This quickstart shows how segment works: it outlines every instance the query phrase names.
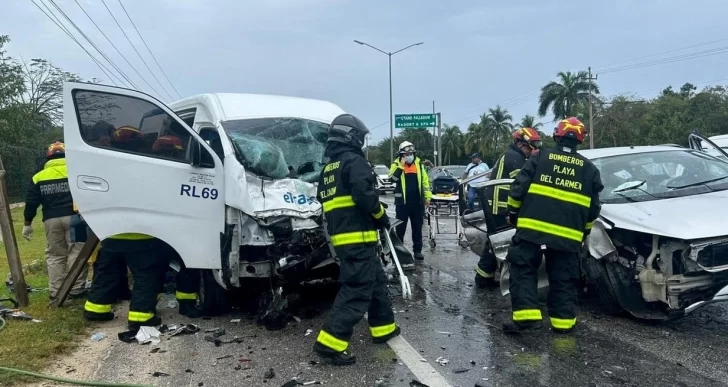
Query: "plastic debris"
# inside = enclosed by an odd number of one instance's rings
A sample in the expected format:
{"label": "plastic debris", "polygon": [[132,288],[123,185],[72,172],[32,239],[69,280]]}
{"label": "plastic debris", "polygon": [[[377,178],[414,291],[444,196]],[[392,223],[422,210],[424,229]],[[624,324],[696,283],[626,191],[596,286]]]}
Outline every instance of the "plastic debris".
{"label": "plastic debris", "polygon": [[462,373],[468,372],[471,369],[463,368],[458,368],[453,370],[453,373],[457,374]]}
{"label": "plastic debris", "polygon": [[313,333],[313,330],[311,329],[307,329],[305,333],[305,336],[308,336]]}
{"label": "plastic debris", "polygon": [[193,334],[199,332],[200,330],[199,326],[198,326],[194,324],[185,324],[175,330],[171,334],[171,336],[174,336],[188,334]]}
{"label": "plastic debris", "polygon": [[300,323],[302,321],[301,318],[300,318],[296,316],[292,316],[294,320],[298,323]]}
{"label": "plastic debris", "polygon": [[229,322],[234,323],[240,323],[241,321],[241,319],[237,318],[239,319],[233,319]]}
{"label": "plastic debris", "polygon": [[319,385],[322,384],[321,382],[317,381],[310,381],[302,383],[303,386],[315,385]]}
{"label": "plastic debris", "polygon": [[275,377],[275,372],[273,368],[270,368],[265,372],[264,377],[266,379],[271,379]]}
{"label": "plastic debris", "polygon": [[99,333],[94,333],[89,339],[95,342],[98,342],[104,339],[107,336],[102,332],[97,332]]}
{"label": "plastic debris", "polygon": [[169,302],[168,300],[167,306],[168,308],[173,309],[177,308],[178,304],[176,301],[172,300],[170,300]]}
{"label": "plastic debris", "polygon": [[440,331],[436,331],[436,333],[443,334],[451,335],[451,332]]}
{"label": "plastic debris", "polygon": [[435,361],[442,366],[444,366],[449,363],[449,360],[444,358],[445,357],[439,356]]}
{"label": "plastic debris", "polygon": [[158,344],[160,341],[160,336],[161,334],[156,328],[147,326],[141,326],[135,337],[139,344],[145,344],[150,343],[154,345]]}

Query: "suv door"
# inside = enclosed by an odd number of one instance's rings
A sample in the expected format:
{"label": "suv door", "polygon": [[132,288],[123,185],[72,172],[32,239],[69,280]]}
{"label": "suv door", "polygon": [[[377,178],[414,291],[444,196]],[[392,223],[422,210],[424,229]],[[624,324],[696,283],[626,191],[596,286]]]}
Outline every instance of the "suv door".
{"label": "suv door", "polygon": [[689,136],[688,140],[690,148],[696,150],[702,151],[725,160],[728,161],[728,153],[712,141],[695,130]]}
{"label": "suv door", "polygon": [[143,93],[121,88],[83,83],[64,83],[64,139],[66,145],[69,183],[74,200],[87,223],[100,240],[119,233],[141,233],[157,237],[172,246],[180,255],[188,268],[221,269],[220,236],[225,226],[225,209],[223,164],[206,143],[164,104]]}

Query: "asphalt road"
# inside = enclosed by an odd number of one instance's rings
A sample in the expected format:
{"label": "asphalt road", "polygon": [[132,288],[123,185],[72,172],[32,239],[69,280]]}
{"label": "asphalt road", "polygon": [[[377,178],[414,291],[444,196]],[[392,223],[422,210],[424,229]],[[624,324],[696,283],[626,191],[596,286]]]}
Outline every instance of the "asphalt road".
{"label": "asphalt road", "polygon": [[[728,386],[728,352],[728,307],[719,305],[709,306],[684,319],[664,324],[646,324],[626,318],[609,317],[599,312],[594,304],[587,300],[581,301],[578,327],[572,335],[556,335],[546,328],[540,333],[509,336],[503,334],[499,326],[510,314],[509,298],[500,295],[499,290],[478,291],[473,285],[474,268],[477,258],[470,250],[458,247],[456,235],[440,235],[435,251],[425,250],[426,259],[410,277],[415,297],[406,301],[399,296],[394,297],[397,323],[403,328],[403,339],[389,346],[371,344],[365,322],[357,326],[350,350],[358,357],[357,365],[347,367],[337,367],[321,363],[311,349],[324,315],[302,319],[279,331],[267,331],[244,317],[239,324],[230,320],[242,317],[234,314],[209,320],[180,319],[174,310],[166,307],[167,300],[161,300],[160,310],[166,323],[194,322],[204,328],[224,328],[227,334],[221,339],[244,338],[241,344],[223,344],[218,347],[204,339],[205,333],[164,338],[153,354],[154,346],[115,342],[100,362],[94,380],[142,383],[161,386],[282,386],[295,377],[300,383],[315,381],[332,386],[410,386],[413,380],[430,381],[430,386],[579,386]],[[455,220],[442,220],[443,231],[452,230]],[[152,376],[155,371],[169,376]],[[398,293],[396,283],[391,291]]]}

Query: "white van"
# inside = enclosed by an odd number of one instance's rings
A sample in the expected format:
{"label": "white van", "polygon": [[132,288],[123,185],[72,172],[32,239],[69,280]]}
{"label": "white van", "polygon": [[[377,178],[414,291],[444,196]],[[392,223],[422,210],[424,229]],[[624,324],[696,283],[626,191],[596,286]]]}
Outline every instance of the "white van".
{"label": "white van", "polygon": [[[122,233],[144,233],[163,240],[177,251],[188,268],[204,269],[201,302],[209,314],[223,308],[224,289],[241,287],[241,278],[298,279],[312,275],[313,271],[337,265],[329,253],[322,225],[321,206],[315,199],[317,181],[322,164],[329,122],[344,111],[335,104],[318,100],[253,94],[202,94],[174,102],[168,106],[143,93],[121,88],[84,83],[65,83],[64,88],[64,133],[71,191],[82,215],[99,239]],[[114,136],[122,126],[125,134],[141,132],[142,137],[131,145]],[[173,146],[176,153],[160,152],[162,143]]]}

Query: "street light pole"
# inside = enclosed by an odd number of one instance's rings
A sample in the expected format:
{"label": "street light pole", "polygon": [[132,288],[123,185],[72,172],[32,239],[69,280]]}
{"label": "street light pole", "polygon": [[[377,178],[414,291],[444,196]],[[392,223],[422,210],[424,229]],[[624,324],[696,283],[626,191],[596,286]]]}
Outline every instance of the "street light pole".
{"label": "street light pole", "polygon": [[394,141],[393,137],[394,127],[393,103],[392,84],[392,68],[391,64],[392,56],[398,53],[408,49],[412,47],[424,44],[424,42],[415,43],[393,52],[387,52],[380,49],[362,41],[354,40],[356,44],[367,46],[388,56],[389,66],[389,96],[390,110],[389,114],[390,132],[390,160],[394,159]]}

